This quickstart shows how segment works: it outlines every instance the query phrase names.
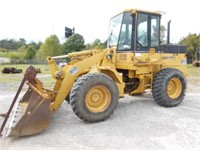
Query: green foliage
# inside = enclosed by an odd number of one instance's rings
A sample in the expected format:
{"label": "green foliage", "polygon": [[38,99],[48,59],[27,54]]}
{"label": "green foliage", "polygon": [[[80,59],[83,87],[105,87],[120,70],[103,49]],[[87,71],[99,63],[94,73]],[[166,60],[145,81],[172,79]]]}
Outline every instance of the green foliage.
{"label": "green foliage", "polygon": [[43,60],[46,59],[47,56],[52,56],[61,55],[62,53],[62,45],[61,45],[59,40],[57,36],[55,35],[51,35],[51,36],[47,38],[43,44],[41,46],[39,50],[38,57]]}
{"label": "green foliage", "polygon": [[27,45],[31,45],[35,48],[33,49],[39,50],[41,45],[44,44],[40,41],[37,43],[33,41],[32,41]]}
{"label": "green foliage", "polygon": [[84,47],[85,49],[84,40],[84,39],[82,35],[75,33],[77,34],[74,34],[68,38],[64,44],[63,43],[64,49],[64,53],[68,53],[75,52],[83,50]]}
{"label": "green foliage", "polygon": [[11,63],[24,63],[24,58],[25,52],[9,52],[9,58],[11,59]]}
{"label": "green foliage", "polygon": [[27,60],[32,60],[36,55],[36,51],[34,47],[30,45],[27,49],[26,52],[25,56],[23,57]]}
{"label": "green foliage", "polygon": [[33,41],[32,41],[28,44],[27,44],[25,39],[21,38],[19,40],[11,39],[6,39],[0,40],[0,52],[2,49],[6,49],[7,51],[10,50],[8,51],[12,50],[25,51],[28,46],[31,45],[37,50],[39,50],[39,49],[42,44],[42,42],[40,41],[37,43]]}
{"label": "green foliage", "polygon": [[21,45],[26,45],[26,40],[24,38],[20,38],[18,42],[19,47]]}
{"label": "green foliage", "polygon": [[21,45],[23,46],[19,47],[17,51],[21,52],[25,52],[27,48],[26,45]]}
{"label": "green foliage", "polygon": [[10,53],[9,55],[10,59],[19,59],[20,58],[18,53]]}
{"label": "green foliage", "polygon": [[92,44],[88,43],[85,45],[85,49],[88,50],[93,49],[93,48]]}
{"label": "green foliage", "polygon": [[9,51],[5,48],[0,48],[0,52],[6,52]]}
{"label": "green foliage", "polygon": [[25,39],[21,38],[19,40],[11,39],[7,40],[9,39],[6,39],[0,40],[0,48],[10,49],[8,50],[12,49],[16,49],[15,50],[22,46],[22,45],[26,45],[26,43]]}
{"label": "green foliage", "polygon": [[105,49],[107,46],[107,42],[106,40],[103,44],[100,40],[101,39],[95,39],[93,43],[91,45],[90,43],[86,44],[85,49],[89,50],[90,49],[98,48],[101,49]]}
{"label": "green foliage", "polygon": [[0,50],[0,57],[7,57],[8,58],[9,57],[9,53],[7,52],[1,52]]}
{"label": "green foliage", "polygon": [[199,35],[195,34],[193,34],[189,33],[187,37],[184,37],[180,40],[179,44],[185,45],[187,46],[188,54],[188,58],[190,59],[195,57],[195,52],[196,48],[200,46],[200,33]]}
{"label": "green foliage", "polygon": [[93,43],[94,44],[92,44],[94,48],[97,47],[95,48],[103,49],[107,47],[107,41],[103,43],[102,43],[100,39],[96,39]]}

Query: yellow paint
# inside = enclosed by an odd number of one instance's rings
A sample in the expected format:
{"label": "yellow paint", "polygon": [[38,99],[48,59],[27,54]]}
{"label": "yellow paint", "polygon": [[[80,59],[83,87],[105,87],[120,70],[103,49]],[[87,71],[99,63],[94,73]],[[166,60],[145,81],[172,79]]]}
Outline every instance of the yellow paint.
{"label": "yellow paint", "polygon": [[86,107],[92,112],[96,113],[105,111],[107,109],[111,102],[111,94],[109,90],[105,87],[102,85],[97,85],[93,87],[88,91],[88,93],[86,95],[86,101],[85,99],[86,105]]}

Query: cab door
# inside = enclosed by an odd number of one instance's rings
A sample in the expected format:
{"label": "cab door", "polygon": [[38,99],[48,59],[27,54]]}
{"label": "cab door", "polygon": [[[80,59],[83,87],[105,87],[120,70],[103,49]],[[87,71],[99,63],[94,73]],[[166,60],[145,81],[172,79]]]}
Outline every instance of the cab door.
{"label": "cab door", "polygon": [[134,58],[133,60],[134,55],[135,33],[135,15],[131,15],[133,14],[130,12],[124,12],[123,17],[123,18],[120,30],[118,42],[117,47],[116,67],[116,68],[121,69],[133,70],[133,68]]}
{"label": "cab door", "polygon": [[135,52],[142,53],[148,53],[150,48],[155,48],[157,52],[158,50],[159,52],[160,36],[160,15],[147,13],[139,13],[137,14],[136,25],[136,45]]}
{"label": "cab door", "polygon": [[119,52],[132,51],[133,53],[134,41],[133,43],[134,35],[133,37],[134,33],[134,25],[135,17],[129,12],[125,12],[123,16],[123,18],[120,31],[119,36],[118,44],[117,47],[117,51]]}

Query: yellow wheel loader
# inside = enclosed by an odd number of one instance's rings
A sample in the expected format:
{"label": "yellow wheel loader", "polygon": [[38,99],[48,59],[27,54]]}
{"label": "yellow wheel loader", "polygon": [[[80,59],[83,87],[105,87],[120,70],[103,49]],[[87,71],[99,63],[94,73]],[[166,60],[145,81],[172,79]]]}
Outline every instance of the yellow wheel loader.
{"label": "yellow wheel loader", "polygon": [[[188,74],[186,66],[186,47],[184,46],[165,44],[160,46],[160,25],[161,13],[136,9],[129,9],[111,18],[108,45],[107,49],[102,50],[97,48],[92,50],[70,53],[67,55],[51,57],[47,58],[53,77],[56,81],[55,85],[52,90],[47,89],[43,87],[42,83],[36,76],[36,72],[34,67],[30,66],[27,70],[20,86],[10,108],[6,114],[4,114],[5,119],[1,127],[1,134],[4,137],[16,137],[36,134],[47,128],[52,118],[52,116],[61,106],[65,100],[69,101],[75,114],[81,119],[86,122],[97,122],[105,120],[113,113],[116,108],[118,103],[118,99],[126,94],[132,95],[141,94],[150,89],[155,100],[160,105],[166,107],[171,107],[179,105],[183,101],[186,88],[186,78]],[[57,66],[55,59],[69,58],[70,62],[61,69]],[[21,89],[23,88],[25,82],[28,86],[28,90],[22,98],[20,98]]]}

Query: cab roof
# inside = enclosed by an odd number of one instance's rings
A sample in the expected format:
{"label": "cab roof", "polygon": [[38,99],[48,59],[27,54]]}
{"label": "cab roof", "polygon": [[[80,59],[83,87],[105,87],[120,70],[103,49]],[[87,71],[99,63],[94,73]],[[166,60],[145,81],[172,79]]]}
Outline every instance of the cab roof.
{"label": "cab roof", "polygon": [[148,13],[160,15],[165,14],[165,12],[159,11],[153,11],[140,9],[133,8],[135,9],[126,9],[122,12],[121,12],[116,15],[114,16],[116,16],[122,13],[127,12],[132,12],[130,13],[134,14],[138,12]]}
{"label": "cab roof", "polygon": [[134,9],[136,8],[132,9],[125,9],[124,12],[128,12],[137,13],[138,12],[149,13],[161,15],[164,13],[160,11],[153,11],[140,9]]}

